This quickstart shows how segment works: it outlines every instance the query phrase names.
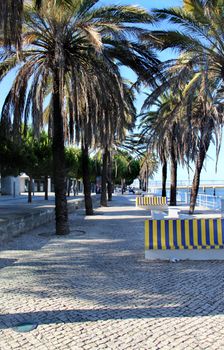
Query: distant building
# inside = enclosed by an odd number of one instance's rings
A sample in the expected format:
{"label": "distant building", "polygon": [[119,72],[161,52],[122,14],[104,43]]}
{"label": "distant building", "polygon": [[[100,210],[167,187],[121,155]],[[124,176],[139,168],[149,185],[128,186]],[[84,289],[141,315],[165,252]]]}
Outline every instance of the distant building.
{"label": "distant building", "polygon": [[130,187],[138,189],[140,189],[140,182],[138,178],[136,180],[135,178],[133,182],[130,186]]}

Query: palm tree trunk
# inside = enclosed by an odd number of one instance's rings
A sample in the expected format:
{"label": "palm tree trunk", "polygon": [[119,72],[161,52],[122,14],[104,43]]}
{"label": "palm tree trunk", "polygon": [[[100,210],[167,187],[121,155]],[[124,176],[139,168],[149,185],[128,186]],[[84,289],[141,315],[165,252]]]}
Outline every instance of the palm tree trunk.
{"label": "palm tree trunk", "polygon": [[204,161],[209,147],[210,142],[207,138],[207,140],[201,142],[198,155],[196,162],[196,166],[193,180],[192,185],[190,199],[190,203],[189,214],[193,214],[195,209],[198,192],[200,183],[200,176]]}
{"label": "palm tree trunk", "polygon": [[68,182],[67,191],[68,189],[67,196],[70,197],[71,190],[72,186],[72,181],[69,177],[67,181]]}
{"label": "palm tree trunk", "polygon": [[48,200],[48,177],[49,176],[45,175],[44,180],[44,188],[45,196],[45,200]]}
{"label": "palm tree trunk", "polygon": [[106,147],[103,154],[103,160],[102,175],[101,192],[101,206],[107,206],[107,175],[108,157],[108,151],[107,147]]}
{"label": "palm tree trunk", "polygon": [[28,191],[28,203],[31,203],[32,201],[32,185],[33,179],[31,175],[29,176]]}
{"label": "palm tree trunk", "polygon": [[171,174],[170,178],[171,182],[170,187],[170,205],[172,206],[176,206],[176,201],[177,183],[177,163],[174,148],[174,144],[172,143],[170,155],[171,163]]}
{"label": "palm tree trunk", "polygon": [[107,181],[108,179],[107,183],[108,197],[108,201],[112,201],[112,192],[113,188],[112,179],[112,156],[111,151],[108,151],[108,176]]}
{"label": "palm tree trunk", "polygon": [[143,182],[142,178],[139,179],[140,183],[140,189],[143,190]]}
{"label": "palm tree trunk", "polygon": [[83,179],[84,193],[85,203],[86,215],[93,215],[93,210],[91,192],[90,172],[89,169],[89,162],[88,145],[85,144],[84,146],[82,143],[82,171]]}
{"label": "palm tree trunk", "polygon": [[148,180],[149,176],[148,165],[147,163],[146,170],[145,178],[146,184],[146,191],[148,194],[148,190],[149,178]]}
{"label": "palm tree trunk", "polygon": [[61,107],[60,88],[59,69],[55,66],[53,74],[53,97],[52,95],[53,103],[53,143],[52,147],[53,161],[53,172],[55,191],[55,205],[56,227],[56,234],[60,235],[64,235],[69,233],[68,215],[66,193],[65,163],[64,139],[63,122]]}
{"label": "palm tree trunk", "polygon": [[162,166],[162,197],[166,197],[166,188],[167,172],[167,162],[168,161],[164,160]]}
{"label": "palm tree trunk", "polygon": [[125,179],[121,178],[121,182],[122,196],[124,194],[125,190]]}

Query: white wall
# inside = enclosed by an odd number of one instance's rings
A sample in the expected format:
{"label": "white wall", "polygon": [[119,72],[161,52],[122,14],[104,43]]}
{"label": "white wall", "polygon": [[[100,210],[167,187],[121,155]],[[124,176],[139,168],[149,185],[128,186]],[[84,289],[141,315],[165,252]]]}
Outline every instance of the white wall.
{"label": "white wall", "polygon": [[19,195],[20,193],[20,181],[19,177],[8,176],[6,177],[1,177],[1,191],[2,195]]}

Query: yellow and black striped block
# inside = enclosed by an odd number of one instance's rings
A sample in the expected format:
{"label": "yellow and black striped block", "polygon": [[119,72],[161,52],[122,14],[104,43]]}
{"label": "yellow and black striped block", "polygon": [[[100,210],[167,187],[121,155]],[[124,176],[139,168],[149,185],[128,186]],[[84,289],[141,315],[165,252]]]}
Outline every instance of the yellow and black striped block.
{"label": "yellow and black striped block", "polygon": [[190,220],[186,219],[180,220],[181,219],[173,220],[145,220],[145,250],[162,250],[177,249],[181,250],[188,249],[215,249],[224,248],[224,219],[213,218],[211,219],[196,219]]}
{"label": "yellow and black striped block", "polygon": [[145,196],[143,197],[136,197],[136,206],[163,206],[167,205],[167,202],[166,197],[158,197],[154,196],[154,197]]}

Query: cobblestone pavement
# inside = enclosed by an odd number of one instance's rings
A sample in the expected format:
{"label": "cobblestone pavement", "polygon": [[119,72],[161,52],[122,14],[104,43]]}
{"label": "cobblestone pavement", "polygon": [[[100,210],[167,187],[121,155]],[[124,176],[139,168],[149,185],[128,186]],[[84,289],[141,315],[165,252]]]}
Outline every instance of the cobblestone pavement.
{"label": "cobblestone pavement", "polygon": [[[53,235],[53,224],[37,229],[14,240],[1,247],[0,256],[0,350],[19,349],[61,350],[126,349],[224,349],[224,262],[190,262],[168,263],[150,262],[144,260],[144,210],[135,210],[132,196],[116,197],[109,208],[97,208],[98,215],[86,218],[81,210],[70,216],[72,233],[65,237],[57,237]],[[24,322],[37,322],[39,327],[28,333],[18,333],[11,327]]]}

